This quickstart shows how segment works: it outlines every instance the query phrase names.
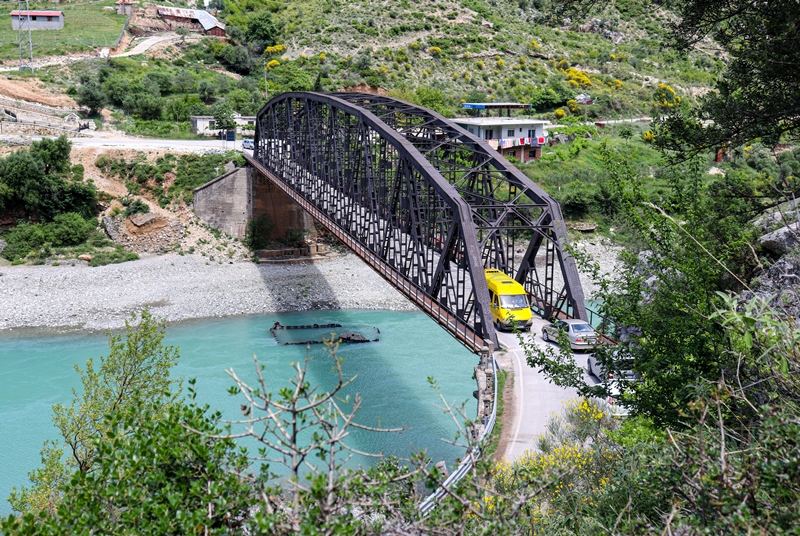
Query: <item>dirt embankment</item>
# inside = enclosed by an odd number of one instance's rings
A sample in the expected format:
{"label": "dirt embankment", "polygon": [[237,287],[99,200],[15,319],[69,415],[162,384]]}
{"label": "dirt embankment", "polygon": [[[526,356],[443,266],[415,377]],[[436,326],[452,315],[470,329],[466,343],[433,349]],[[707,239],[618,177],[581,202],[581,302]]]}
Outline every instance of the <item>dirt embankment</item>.
{"label": "dirt embankment", "polygon": [[4,76],[0,76],[0,95],[10,98],[57,107],[76,108],[78,107],[77,103],[72,98],[67,95],[46,87],[41,81],[37,80],[22,79]]}

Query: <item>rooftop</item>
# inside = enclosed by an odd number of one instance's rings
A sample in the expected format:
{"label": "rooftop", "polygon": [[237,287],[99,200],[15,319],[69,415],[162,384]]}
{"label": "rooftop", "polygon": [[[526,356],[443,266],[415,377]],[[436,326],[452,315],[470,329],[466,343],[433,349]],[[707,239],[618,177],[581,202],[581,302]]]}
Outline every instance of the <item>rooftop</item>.
{"label": "rooftop", "polygon": [[225,25],[218,21],[216,18],[206,11],[202,10],[189,9],[183,8],[178,8],[166,6],[156,6],[159,15],[164,15],[197,20],[202,25],[205,31],[214,27],[218,27],[224,29]]}
{"label": "rooftop", "polygon": [[28,15],[33,16],[62,16],[63,13],[60,11],[38,11],[30,10],[32,11],[19,10],[15,10],[10,12],[10,16],[24,16]]}
{"label": "rooftop", "polygon": [[517,117],[513,118],[503,117],[458,117],[451,120],[457,124],[461,124],[479,126],[508,125],[508,126],[525,125],[546,125],[550,124],[550,121],[544,120],[538,120],[530,118],[521,118]]}

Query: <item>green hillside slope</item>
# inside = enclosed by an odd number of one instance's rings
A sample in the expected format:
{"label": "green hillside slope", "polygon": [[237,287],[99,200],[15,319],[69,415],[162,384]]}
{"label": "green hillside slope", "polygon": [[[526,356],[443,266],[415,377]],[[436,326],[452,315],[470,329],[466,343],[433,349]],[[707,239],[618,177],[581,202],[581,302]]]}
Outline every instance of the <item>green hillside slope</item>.
{"label": "green hillside slope", "polygon": [[[702,51],[683,58],[663,47],[671,15],[667,10],[653,3],[619,2],[610,5],[600,17],[583,20],[557,19],[547,2],[523,0],[474,0],[425,2],[366,0],[303,0],[291,3],[226,0],[222,11],[234,40],[241,34],[241,45],[253,48],[246,35],[256,12],[269,13],[276,27],[273,44],[283,45],[256,59],[247,70],[253,72],[272,62],[267,72],[271,90],[312,89],[291,87],[293,83],[330,91],[363,83],[398,90],[425,86],[442,92],[446,98],[457,100],[510,100],[532,103],[538,111],[552,111],[563,106],[565,112],[579,113],[579,107],[569,101],[579,94],[589,94],[595,102],[585,113],[606,116],[650,113],[660,83],[671,87],[681,99],[691,98],[709,89],[723,63]],[[307,75],[294,81],[288,72],[300,71]]]}

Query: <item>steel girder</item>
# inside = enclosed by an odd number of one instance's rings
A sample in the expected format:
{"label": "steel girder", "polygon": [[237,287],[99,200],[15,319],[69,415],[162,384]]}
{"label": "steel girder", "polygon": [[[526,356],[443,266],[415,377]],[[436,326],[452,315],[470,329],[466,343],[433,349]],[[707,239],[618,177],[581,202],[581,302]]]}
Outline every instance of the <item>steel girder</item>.
{"label": "steel girder", "polygon": [[272,98],[257,115],[254,157],[248,157],[249,163],[301,205],[394,286],[473,352],[479,352],[487,340],[498,345],[489,310],[489,296],[483,272],[483,264],[469,206],[457,191],[407,139],[368,111],[334,96],[324,94],[293,92]]}
{"label": "steel girder", "polygon": [[[368,110],[411,142],[464,198],[470,206],[484,265],[501,269],[523,284],[532,297],[532,304],[544,318],[563,314],[587,320],[584,297],[575,262],[567,249],[567,234],[559,204],[516,168],[511,165],[484,141],[437,113],[410,103],[384,96],[360,93],[335,93],[334,96]],[[560,278],[555,274],[556,264],[559,269]]]}

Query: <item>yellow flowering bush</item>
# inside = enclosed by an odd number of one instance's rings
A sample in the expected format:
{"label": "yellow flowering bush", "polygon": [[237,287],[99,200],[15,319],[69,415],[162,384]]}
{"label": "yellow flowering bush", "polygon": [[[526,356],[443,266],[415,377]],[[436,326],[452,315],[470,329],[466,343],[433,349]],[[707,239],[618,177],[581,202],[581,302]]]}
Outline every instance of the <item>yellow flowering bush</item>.
{"label": "yellow flowering bush", "polygon": [[437,56],[441,55],[441,48],[436,46],[435,46],[428,48],[428,52],[432,55]]}
{"label": "yellow flowering bush", "polygon": [[571,85],[583,88],[588,89],[592,88],[592,83],[588,76],[586,72],[570,67],[566,69],[562,69],[567,79]]}
{"label": "yellow flowering bush", "polygon": [[659,83],[654,93],[654,99],[656,108],[667,109],[672,108],[680,104],[681,101],[681,97],[677,95],[674,89],[663,83]]}
{"label": "yellow flowering bush", "polygon": [[552,416],[547,426],[548,432],[539,438],[536,449],[527,451],[522,457],[511,463],[504,460],[494,466],[492,474],[494,489],[501,494],[513,494],[525,489],[529,490],[543,488],[543,492],[532,499],[545,515],[549,504],[569,496],[571,503],[577,501],[589,507],[594,503],[594,496],[611,482],[606,470],[619,454],[602,439],[608,431],[616,430],[620,424],[605,409],[599,401],[584,398],[569,401],[560,415]]}
{"label": "yellow flowering bush", "polygon": [[267,68],[270,69],[271,69],[280,65],[280,62],[276,60],[272,59],[274,60],[270,60],[267,64]]}
{"label": "yellow flowering bush", "polygon": [[562,109],[560,108],[555,110],[555,115],[557,119],[561,119],[565,117],[567,115],[565,111]]}
{"label": "yellow flowering bush", "polygon": [[284,52],[287,48],[285,45],[281,44],[276,44],[278,45],[270,46],[266,47],[265,52],[265,53],[270,55],[274,54],[278,54]]}

